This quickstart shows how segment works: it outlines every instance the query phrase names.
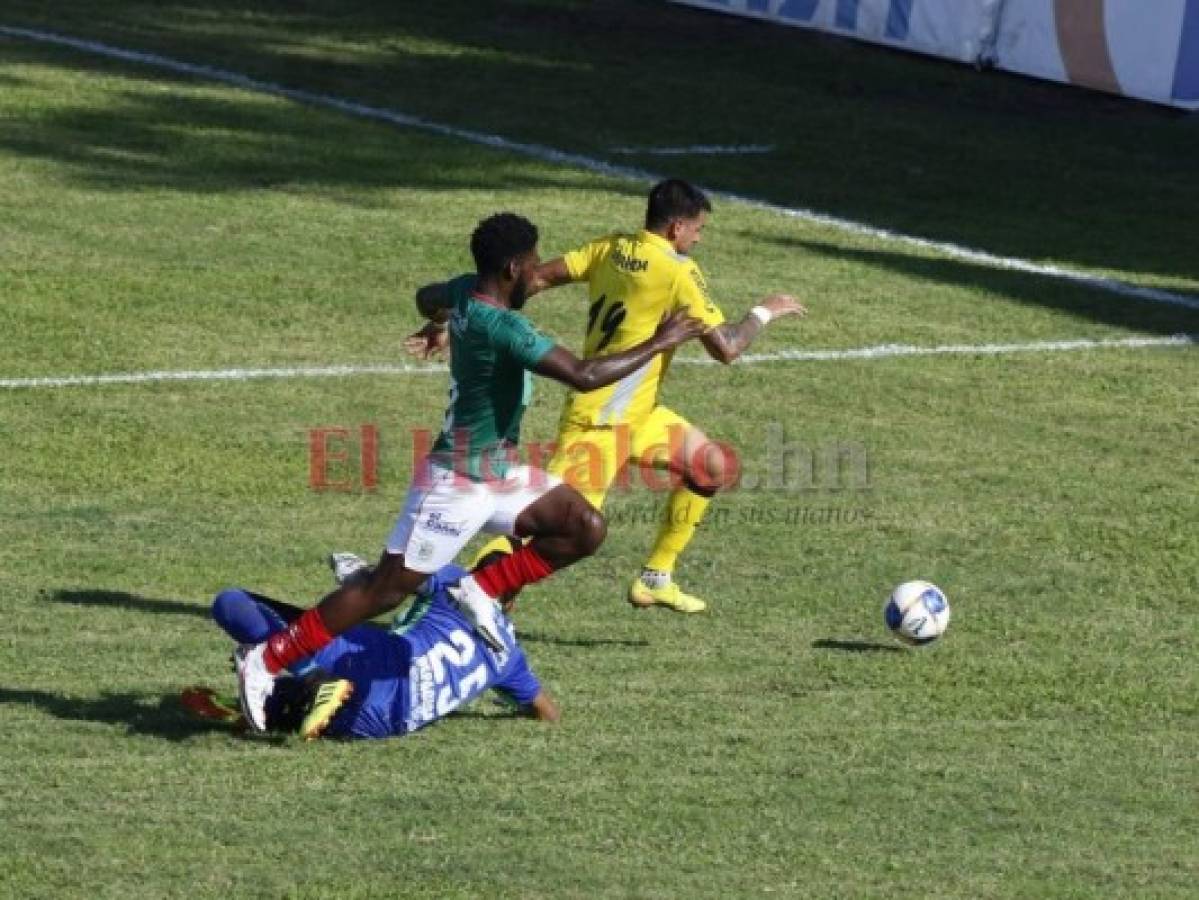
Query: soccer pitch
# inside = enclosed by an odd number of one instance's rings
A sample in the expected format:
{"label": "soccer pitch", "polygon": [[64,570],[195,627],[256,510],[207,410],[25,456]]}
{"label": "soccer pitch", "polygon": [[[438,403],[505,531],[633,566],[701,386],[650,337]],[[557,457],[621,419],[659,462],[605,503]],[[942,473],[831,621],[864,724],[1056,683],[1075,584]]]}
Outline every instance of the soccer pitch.
{"label": "soccer pitch", "polygon": [[[610,537],[598,556],[527,592],[516,619],[532,664],[564,709],[559,728],[512,720],[486,701],[408,739],[356,744],[241,739],[184,717],[174,698],[189,683],[232,687],[227,642],[206,617],[212,593],[234,583],[309,605],[329,586],[321,558],[334,548],[374,555],[394,518],[411,469],[411,429],[439,426],[448,384],[440,371],[404,372],[400,341],[417,326],[413,288],[469,267],[466,236],[481,216],[511,208],[539,223],[544,257],[640,220],[646,184],[57,45],[0,37],[0,426],[8,448],[0,465],[1,839],[0,896],[123,896],[1190,896],[1199,877],[1198,611],[1197,353],[1171,336],[1199,334],[1199,312],[720,200],[697,256],[730,319],[770,290],[792,290],[812,312],[769,329],[746,365],[676,365],[663,400],[741,453],[747,472],[766,473],[785,444],[796,460],[842,450],[862,467],[718,497],[678,574],[712,603],[705,617],[631,611],[622,594],[653,537],[656,495],[640,486],[610,498]],[[1160,111],[644,2],[439,3],[420,11],[376,3],[12,3],[0,24],[71,34],[601,160],[677,174],[726,191],[1189,298],[1199,296],[1193,123]],[[880,607],[889,588],[908,577],[936,581],[954,604],[949,635],[930,652],[904,652],[884,634]],[[308,435],[317,427],[379,431],[377,490],[312,491]],[[577,348],[587,312],[582,288],[534,298],[526,312],[547,332]],[[611,148],[741,143],[775,147],[756,156],[628,157]],[[552,440],[563,393],[542,382],[524,428],[528,439]],[[204,378],[37,386],[36,378],[209,372]],[[915,355],[864,352],[890,346],[993,350]],[[292,371],[251,379],[210,376],[242,369]],[[376,370],[335,376],[290,370],[339,366]]]}

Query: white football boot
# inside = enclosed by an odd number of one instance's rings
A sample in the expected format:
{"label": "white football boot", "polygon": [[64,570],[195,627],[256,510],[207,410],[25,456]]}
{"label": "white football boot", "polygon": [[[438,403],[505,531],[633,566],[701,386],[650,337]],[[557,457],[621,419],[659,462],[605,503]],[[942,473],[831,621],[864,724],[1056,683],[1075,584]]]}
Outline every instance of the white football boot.
{"label": "white football boot", "polygon": [[367,561],[353,553],[347,552],[333,552],[326,560],[338,585],[344,585],[365,577],[370,573],[371,568]]}
{"label": "white football boot", "polygon": [[501,652],[506,649],[497,619],[499,608],[496,602],[479,587],[472,577],[468,576],[456,586],[448,588],[448,594],[454,604],[493,651]]}
{"label": "white football boot", "polygon": [[264,659],[266,643],[256,645],[240,644],[235,653],[237,668],[240,706],[244,715],[255,731],[266,732],[266,702],[273,692],[276,678],[267,670]]}

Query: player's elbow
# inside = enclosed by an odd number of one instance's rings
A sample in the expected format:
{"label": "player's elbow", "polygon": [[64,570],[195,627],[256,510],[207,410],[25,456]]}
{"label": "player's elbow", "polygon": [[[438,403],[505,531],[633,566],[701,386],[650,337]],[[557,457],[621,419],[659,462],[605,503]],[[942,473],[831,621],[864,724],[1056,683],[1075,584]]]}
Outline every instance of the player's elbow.
{"label": "player's elbow", "polygon": [[446,312],[438,303],[440,285],[427,285],[418,289],[415,296],[415,304],[418,311],[424,318],[436,322],[444,322],[447,317]]}
{"label": "player's elbow", "polygon": [[570,387],[577,392],[584,393],[589,393],[603,386],[592,370],[584,366],[573,371],[568,380]]}
{"label": "player's elbow", "polygon": [[740,351],[731,343],[714,335],[712,339],[703,341],[704,348],[712,359],[724,365],[732,364],[740,355]]}
{"label": "player's elbow", "polygon": [[433,310],[432,303],[432,293],[429,286],[425,286],[418,289],[415,295],[415,304],[418,312],[425,318],[429,318]]}
{"label": "player's elbow", "polygon": [[731,365],[741,355],[739,351],[734,350],[730,348],[723,348],[712,355],[715,360],[723,365]]}

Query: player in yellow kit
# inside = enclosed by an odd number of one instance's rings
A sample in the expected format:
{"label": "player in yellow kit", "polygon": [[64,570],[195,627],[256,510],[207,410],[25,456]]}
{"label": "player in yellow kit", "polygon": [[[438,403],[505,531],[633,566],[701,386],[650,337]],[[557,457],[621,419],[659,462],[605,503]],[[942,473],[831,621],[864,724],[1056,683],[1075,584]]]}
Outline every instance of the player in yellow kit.
{"label": "player in yellow kit", "polygon": [[[678,556],[690,541],[712,497],[733,474],[723,453],[701,430],[674,411],[657,403],[658,389],[672,359],[669,353],[661,355],[609,387],[588,393],[573,392],[568,398],[561,416],[557,449],[546,470],[572,485],[599,509],[611,484],[626,463],[646,464],[648,454],[673,475],[672,488],[654,545],[639,576],[631,584],[627,600],[637,607],[664,606],[679,612],[702,612],[706,602],[682,591],[672,578]],[[688,253],[699,241],[712,205],[702,191],[684,181],[673,179],[656,184],[649,194],[645,227],[635,233],[607,235],[540,266],[531,290],[536,291],[572,282],[587,281],[590,301],[583,357],[588,358],[619,352],[646,339],[670,311],[684,310],[710,327],[700,339],[709,355],[725,364],[735,361],[770,320],[807,311],[789,294],[768,295],[738,323],[728,323],[707,292],[704,276]],[[477,558],[511,550],[505,538],[486,545]]]}

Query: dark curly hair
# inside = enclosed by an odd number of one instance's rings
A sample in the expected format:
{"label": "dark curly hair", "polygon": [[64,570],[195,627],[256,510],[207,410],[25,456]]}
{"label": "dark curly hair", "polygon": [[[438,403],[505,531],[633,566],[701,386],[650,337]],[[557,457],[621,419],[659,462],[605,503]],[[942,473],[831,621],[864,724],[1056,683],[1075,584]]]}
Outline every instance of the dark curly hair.
{"label": "dark curly hair", "polygon": [[688,182],[678,179],[668,179],[658,183],[651,189],[648,200],[646,218],[646,228],[652,230],[660,229],[675,219],[692,219],[698,217],[701,212],[712,212],[711,204],[705,193]]}
{"label": "dark curly hair", "polygon": [[538,232],[536,226],[526,218],[509,212],[495,214],[481,221],[471,236],[470,246],[478,275],[494,275],[499,273],[514,259],[534,249],[538,241]]}

